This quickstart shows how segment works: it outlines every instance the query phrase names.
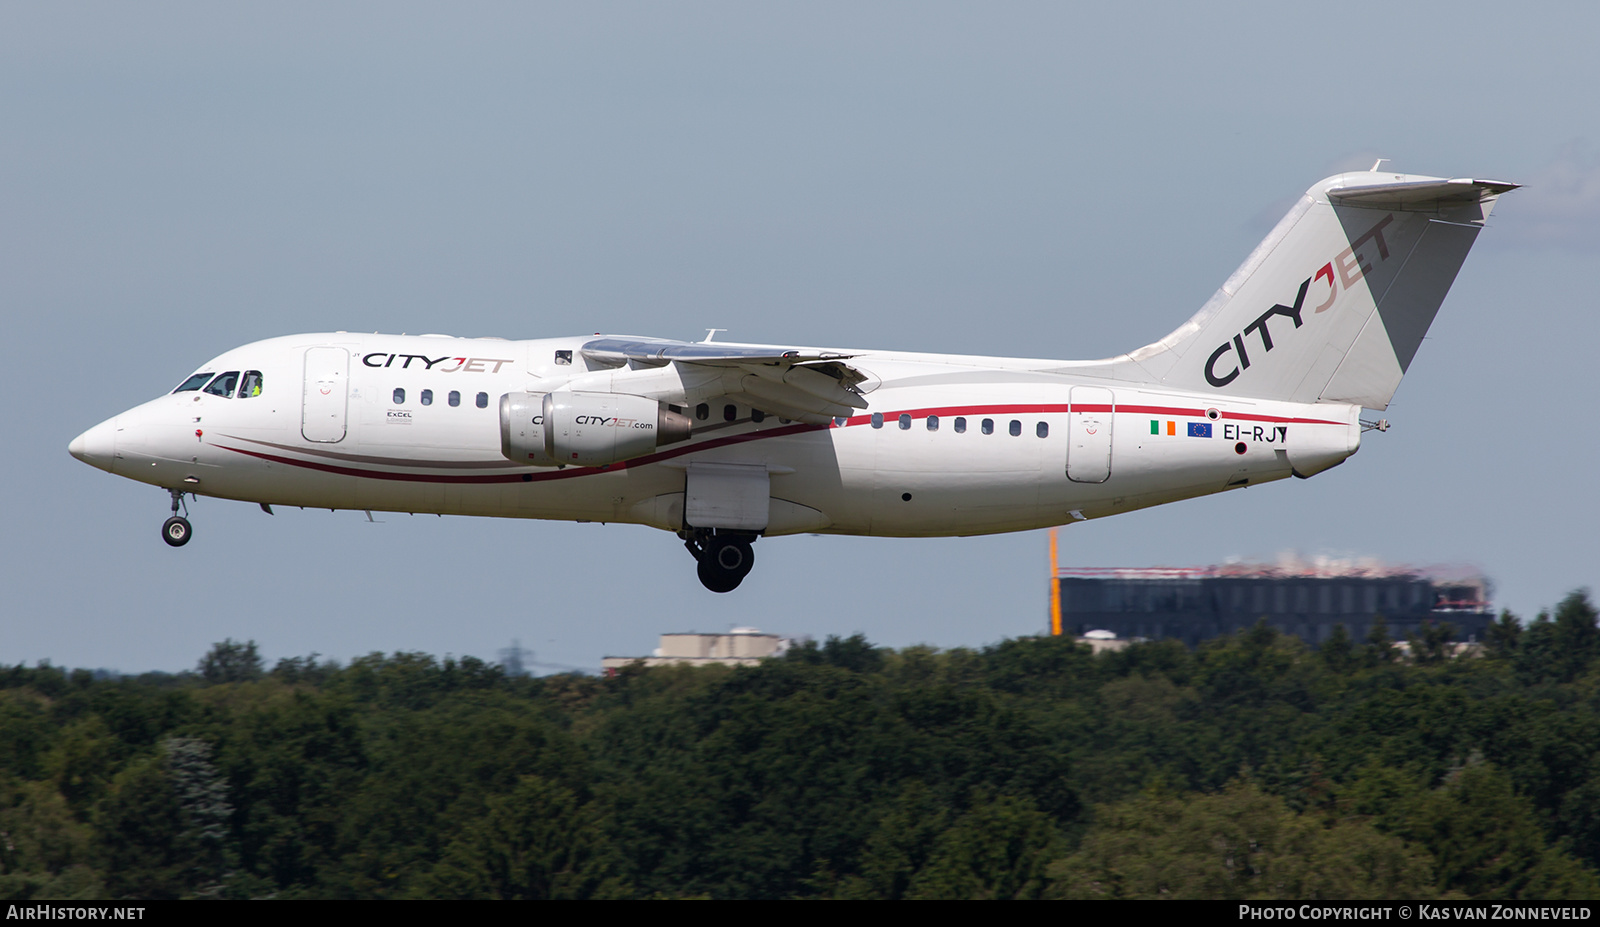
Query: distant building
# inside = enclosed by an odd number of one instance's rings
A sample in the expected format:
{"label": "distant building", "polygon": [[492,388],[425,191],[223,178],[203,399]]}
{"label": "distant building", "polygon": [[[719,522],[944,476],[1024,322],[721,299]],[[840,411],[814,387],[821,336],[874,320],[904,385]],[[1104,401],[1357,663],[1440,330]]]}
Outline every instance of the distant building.
{"label": "distant building", "polygon": [[1288,556],[1275,565],[1241,564],[1194,568],[1121,568],[1060,570],[1055,577],[1059,596],[1060,632],[1087,639],[1097,650],[1106,649],[1111,636],[1089,632],[1110,632],[1117,640],[1175,638],[1190,645],[1250,628],[1260,620],[1283,633],[1295,635],[1314,647],[1323,643],[1339,624],[1358,642],[1370,632],[1376,615],[1384,616],[1391,639],[1401,641],[1428,622],[1452,624],[1458,641],[1479,641],[1493,620],[1488,579],[1475,572],[1385,566],[1369,561],[1299,560]]}
{"label": "distant building", "polygon": [[1077,642],[1088,646],[1093,654],[1097,654],[1109,651],[1119,651],[1125,649],[1137,640],[1128,638],[1119,639],[1114,632],[1102,629],[1086,631],[1082,636],[1077,638]]}
{"label": "distant building", "polygon": [[735,628],[724,634],[702,633],[670,633],[661,635],[659,648],[649,657],[604,657],[601,670],[608,675],[625,666],[636,663],[651,666],[686,664],[691,665],[721,664],[728,665],[754,665],[764,658],[783,655],[790,641],[777,635],[764,633],[754,628]]}

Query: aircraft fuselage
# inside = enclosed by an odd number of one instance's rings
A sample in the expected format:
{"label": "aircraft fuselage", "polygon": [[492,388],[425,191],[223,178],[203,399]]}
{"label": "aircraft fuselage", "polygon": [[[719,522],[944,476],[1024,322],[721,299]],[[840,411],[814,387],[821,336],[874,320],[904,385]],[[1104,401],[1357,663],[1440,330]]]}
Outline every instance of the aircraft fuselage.
{"label": "aircraft fuselage", "polygon": [[[913,537],[983,534],[1051,526],[1323,470],[1355,452],[1359,439],[1358,406],[1221,398],[1039,371],[1055,362],[840,350],[870,376],[869,410],[820,425],[787,420],[726,400],[681,405],[694,422],[690,439],[605,467],[522,466],[503,455],[499,400],[510,392],[551,390],[599,373],[624,390],[632,370],[586,369],[581,338],[522,341],[405,336],[322,334],[278,338],[235,349],[204,365],[202,372],[259,374],[259,396],[179,391],[136,407],[86,433],[73,448],[103,470],[169,489],[266,504],[342,509],[636,523],[680,531],[686,470],[691,463],[760,465],[770,478],[769,536],[801,532]],[[345,363],[345,374],[319,386],[314,350]],[[309,420],[322,405],[334,409],[327,427]]]}
{"label": "aircraft fuselage", "polygon": [[1499,196],[1515,183],[1370,172],[1338,174],[1313,185],[1209,301],[1167,337],[1117,357],[1094,361],[1040,360],[675,341],[626,335],[524,341],[336,333],[290,336],[243,346],[214,359],[169,394],[102,423],[71,442],[72,455],[103,469],[169,490],[173,510],[162,535],[173,547],[188,543],[191,525],[179,513],[184,493],[302,507],[638,523],[678,533],[693,554],[707,589],[728,592],[749,572],[756,537],[803,533],[922,537],[995,533],[1070,523],[1291,476],[1308,477],[1343,461],[1360,447],[1361,408],[1386,408]]}

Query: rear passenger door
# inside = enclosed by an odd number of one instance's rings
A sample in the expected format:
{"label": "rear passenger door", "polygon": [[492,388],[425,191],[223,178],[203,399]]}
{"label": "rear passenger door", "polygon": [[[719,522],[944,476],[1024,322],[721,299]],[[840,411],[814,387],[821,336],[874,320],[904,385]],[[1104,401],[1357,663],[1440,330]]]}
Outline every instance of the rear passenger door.
{"label": "rear passenger door", "polygon": [[1090,483],[1101,483],[1108,480],[1111,470],[1112,433],[1114,417],[1114,396],[1108,388],[1078,386],[1071,388],[1066,473],[1071,481]]}

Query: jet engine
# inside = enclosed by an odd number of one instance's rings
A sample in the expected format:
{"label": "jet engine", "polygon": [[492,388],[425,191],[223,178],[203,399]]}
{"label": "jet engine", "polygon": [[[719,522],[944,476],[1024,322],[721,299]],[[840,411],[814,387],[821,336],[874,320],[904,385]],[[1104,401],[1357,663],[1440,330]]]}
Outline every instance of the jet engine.
{"label": "jet engine", "polygon": [[524,392],[503,394],[500,403],[502,453],[510,460],[542,466],[603,466],[648,454],[660,447],[688,439],[693,420],[648,397],[614,393],[559,390],[547,393]]}

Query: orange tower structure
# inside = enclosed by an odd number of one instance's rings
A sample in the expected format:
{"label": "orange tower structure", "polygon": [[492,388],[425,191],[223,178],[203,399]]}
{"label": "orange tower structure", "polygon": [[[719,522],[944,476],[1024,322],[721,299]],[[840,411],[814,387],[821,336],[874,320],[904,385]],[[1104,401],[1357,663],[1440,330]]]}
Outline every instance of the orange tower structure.
{"label": "orange tower structure", "polygon": [[1058,529],[1052,528],[1049,533],[1050,541],[1049,545],[1050,557],[1050,627],[1052,636],[1059,636],[1062,632],[1061,614],[1060,583],[1058,577],[1058,547],[1057,535]]}

